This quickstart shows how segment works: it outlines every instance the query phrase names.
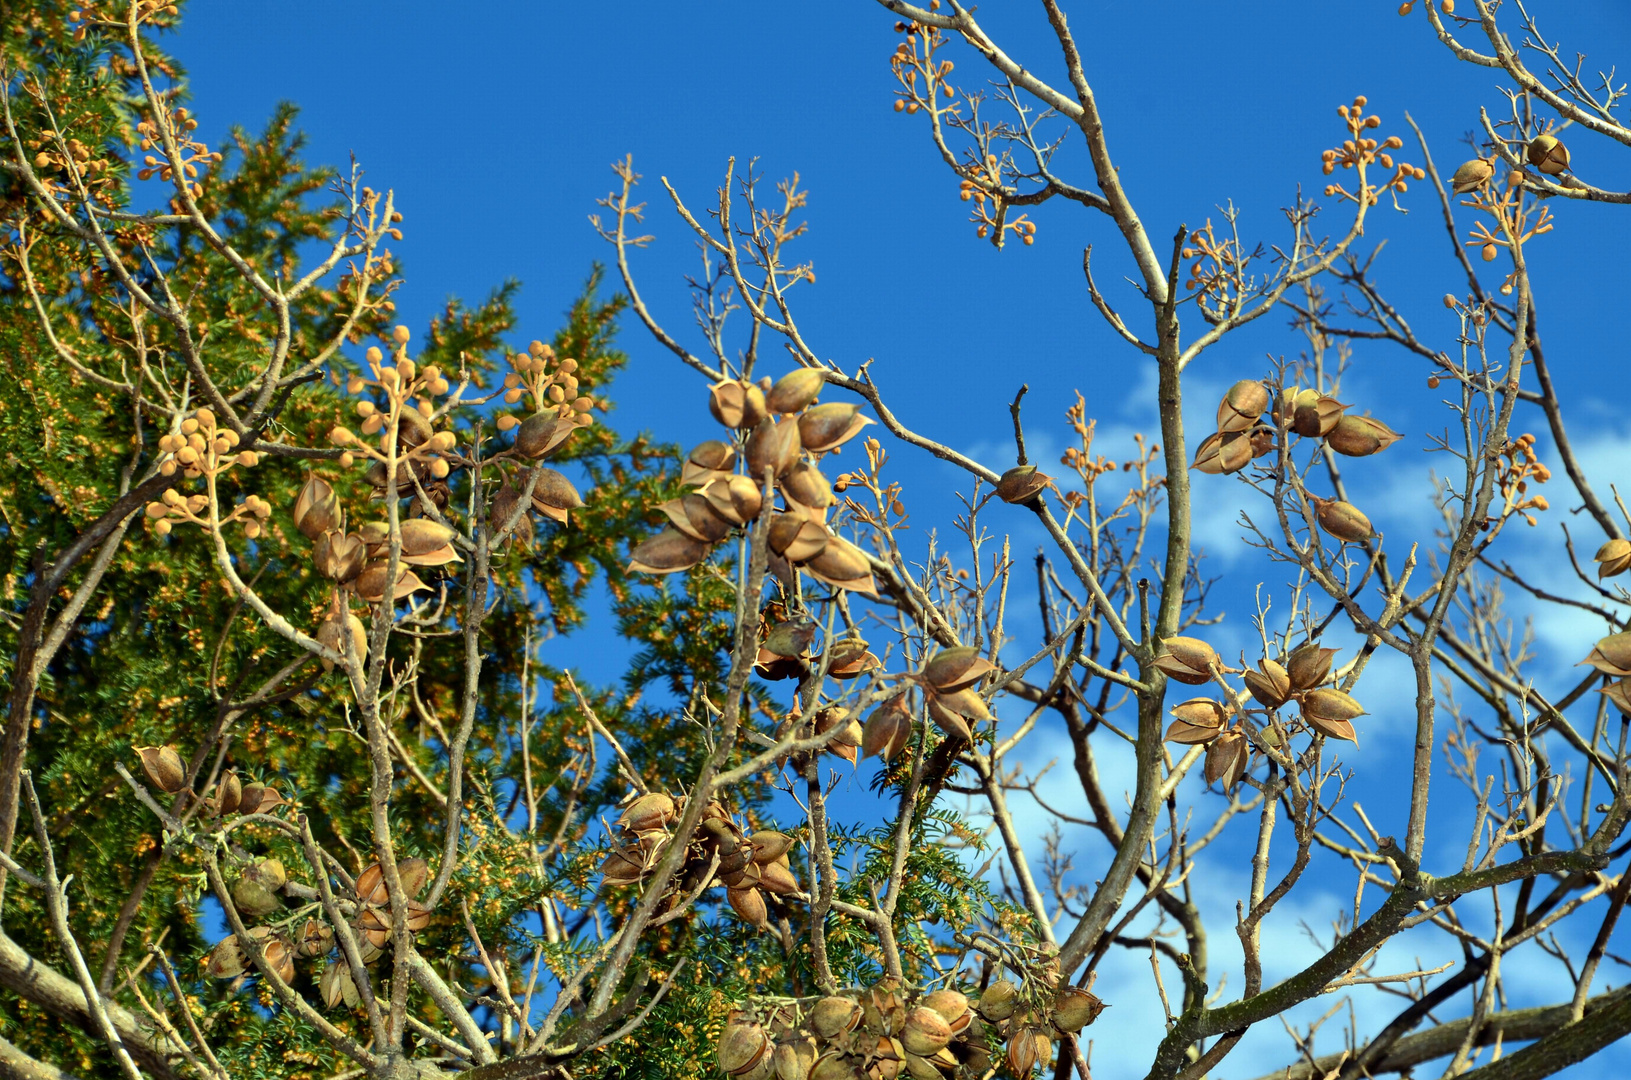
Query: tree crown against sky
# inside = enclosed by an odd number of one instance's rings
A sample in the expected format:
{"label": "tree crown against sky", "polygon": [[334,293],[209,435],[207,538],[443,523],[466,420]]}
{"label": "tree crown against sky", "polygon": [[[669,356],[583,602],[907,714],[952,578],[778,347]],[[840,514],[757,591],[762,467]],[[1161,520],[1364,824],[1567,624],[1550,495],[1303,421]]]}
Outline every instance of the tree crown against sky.
{"label": "tree crown against sky", "polygon": [[[959,316],[1023,341],[1026,309],[1068,304],[1097,320],[1145,431],[1119,422],[1102,362],[1072,398],[1033,346],[931,371],[827,351],[812,248],[826,224],[803,183],[736,159],[719,187],[646,183],[623,158],[591,222],[614,275],[594,273],[554,335],[518,325],[513,283],[476,305],[440,303],[421,331],[399,324],[418,213],[374,173],[309,168],[294,111],[212,142],[207,98],[182,99],[164,5],[30,6],[8,48],[6,317],[16,397],[5,419],[14,468],[5,541],[14,609],[4,758],[6,1065],[27,1075],[714,1075],[803,1077],[1117,1072],[1353,1075],[1445,1061],[1450,1072],[1542,1076],[1599,1053],[1631,1025],[1615,979],[1626,801],[1625,508],[1592,457],[1567,272],[1606,239],[1579,224],[1627,200],[1595,175],[1617,141],[1617,91],[1578,73],[1522,13],[1472,3],[1473,11],[1406,4],[1387,32],[1511,82],[1460,153],[1351,89],[1319,135],[1278,135],[1253,164],[1283,153],[1296,195],[1273,233],[1229,203],[1180,228],[1143,197],[1138,171],[1163,168],[1189,202],[1212,184],[1124,131],[1087,43],[1048,2],[1026,27],[951,8],[885,4],[875,97],[969,218],[909,228],[986,245],[1022,307],[996,282]],[[1453,293],[1393,283],[1374,245],[1427,220]],[[848,318],[919,349],[931,304],[899,282],[902,314],[862,305]],[[676,226],[704,255],[685,296],[645,277]],[[1245,345],[1290,322],[1295,343],[1251,363]],[[1094,246],[1059,269],[1038,258],[1075,231]],[[1427,448],[1437,479],[1391,463]]]}

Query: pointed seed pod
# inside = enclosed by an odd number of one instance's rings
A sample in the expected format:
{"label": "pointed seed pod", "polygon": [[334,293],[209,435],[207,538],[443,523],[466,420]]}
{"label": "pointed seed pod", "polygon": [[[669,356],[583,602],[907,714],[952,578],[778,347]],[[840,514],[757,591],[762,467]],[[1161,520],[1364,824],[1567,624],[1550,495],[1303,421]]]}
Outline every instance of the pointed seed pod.
{"label": "pointed seed pod", "polygon": [[[315,635],[317,641],[324,646],[342,655],[346,653],[346,633],[348,629],[359,661],[366,662],[368,637],[367,630],[360,618],[352,614],[346,614],[343,618],[336,612],[329,615],[319,626]],[[325,659],[322,662],[325,671],[332,671],[335,662]]]}
{"label": "pointed seed pod", "polygon": [[1597,641],[1589,654],[1580,664],[1592,666],[1596,670],[1605,674],[1620,677],[1631,675],[1631,630],[1611,635]]}
{"label": "pointed seed pod", "polygon": [[756,427],[765,417],[767,412],[763,390],[756,385],[738,380],[726,380],[710,387],[709,408],[715,419],[728,428],[739,429]]}
{"label": "pointed seed pod", "polygon": [[1270,395],[1263,383],[1255,380],[1242,380],[1230,387],[1221,400],[1217,413],[1218,432],[1223,433],[1248,431],[1267,409],[1270,403]]}
{"label": "pointed seed pod", "polygon": [[778,421],[767,418],[756,426],[748,438],[744,452],[749,477],[757,484],[762,482],[767,470],[779,477],[790,471],[798,461],[801,448],[799,422],[789,416]]}
{"label": "pointed seed pod", "polygon": [[800,415],[797,420],[801,443],[805,449],[818,454],[828,452],[853,438],[871,420],[859,414],[860,405],[850,402],[835,402],[816,406]]}
{"label": "pointed seed pod", "polygon": [[1203,744],[1208,743],[1223,733],[1228,712],[1222,703],[1210,698],[1196,698],[1180,703],[1169,711],[1176,718],[1165,735],[1165,741],[1187,744]]}
{"label": "pointed seed pod", "polygon": [[1599,565],[1598,579],[1619,575],[1631,567],[1631,541],[1617,538],[1608,541],[1600,547],[1594,558]]}
{"label": "pointed seed pod", "polygon": [[904,693],[888,699],[872,712],[863,727],[862,756],[878,756],[886,762],[906,746],[912,731],[912,722]]}
{"label": "pointed seed pod", "polygon": [[1244,432],[1232,431],[1210,435],[1197,447],[1195,458],[1190,467],[1203,474],[1216,475],[1233,473],[1245,467],[1258,454],[1252,437]]}
{"label": "pointed seed pod", "polygon": [[983,677],[997,669],[990,661],[980,656],[976,646],[957,646],[940,650],[926,662],[920,677],[923,683],[936,691],[951,692],[973,686]]}
{"label": "pointed seed pod", "polygon": [[348,965],[343,962],[334,962],[326,966],[319,982],[319,990],[326,1007],[332,1009],[342,1002],[353,1008],[361,999]]}
{"label": "pointed seed pod", "polygon": [[765,404],[770,411],[783,414],[796,413],[815,402],[826,382],[818,368],[800,368],[789,373],[774,383],[765,396]]}
{"label": "pointed seed pod", "polygon": [[759,888],[777,895],[790,895],[800,891],[799,883],[792,873],[789,867],[781,862],[774,862],[763,864],[750,864],[757,866],[760,874]]}
{"label": "pointed seed pod", "polygon": [[448,547],[455,534],[451,528],[427,518],[414,518],[399,523],[402,555],[419,556]]}
{"label": "pointed seed pod", "polygon": [[284,801],[276,788],[259,784],[244,785],[239,806],[239,813],[244,814],[267,813]]}
{"label": "pointed seed pod", "polygon": [[1319,526],[1329,535],[1341,541],[1359,543],[1374,535],[1374,530],[1368,518],[1356,507],[1349,503],[1339,500],[1326,500],[1310,496],[1310,501],[1314,503]]}
{"label": "pointed seed pod", "polygon": [[632,551],[628,571],[652,574],[663,574],[686,570],[702,561],[710,550],[708,545],[669,527],[643,542]]}
{"label": "pointed seed pod", "polygon": [[1091,992],[1082,987],[1068,986],[1059,990],[1055,997],[1052,1021],[1055,1027],[1062,1032],[1072,1034],[1093,1023],[1106,1007],[1105,1003]]}
{"label": "pointed seed pod", "polygon": [[1199,639],[1182,636],[1176,636],[1162,640],[1162,653],[1153,660],[1154,666],[1176,681],[1190,685],[1202,685],[1210,680],[1210,666],[1222,663],[1215,650],[1207,643]]}
{"label": "pointed seed pod", "polygon": [[322,576],[343,584],[352,581],[361,573],[367,558],[367,546],[358,533],[345,534],[332,530],[320,535],[313,546],[313,563]]}
{"label": "pointed seed pod", "polygon": [[308,477],[297,497],[293,512],[295,527],[309,540],[314,541],[324,533],[338,526],[341,516],[341,506],[337,495],[330,484],[315,475]]}
{"label": "pointed seed pod", "polygon": [[1226,792],[1232,789],[1243,776],[1248,759],[1250,747],[1246,737],[1240,726],[1236,724],[1213,740],[1208,746],[1204,761],[1204,775],[1207,783],[1220,783]]}
{"label": "pointed seed pod", "polygon": [[1243,679],[1252,697],[1267,708],[1277,709],[1287,701],[1291,694],[1291,680],[1286,668],[1277,662],[1265,658],[1258,662],[1256,671],[1248,670],[1243,674]]}
{"label": "pointed seed pod", "polygon": [[1006,471],[1000,478],[995,490],[998,497],[1003,501],[1010,504],[1027,504],[1045,489],[1054,483],[1053,478],[1038,471],[1036,465],[1021,465]]}
{"label": "pointed seed pod", "polygon": [[241,800],[242,786],[238,773],[234,770],[226,773],[216,785],[213,807],[218,814],[228,814],[236,812]]}
{"label": "pointed seed pod", "polygon": [[1551,176],[1558,176],[1569,168],[1570,158],[1567,148],[1554,136],[1547,134],[1538,136],[1529,143],[1526,149],[1526,159],[1542,173]]}
{"label": "pointed seed pod", "polygon": [[562,424],[557,413],[552,410],[528,416],[520,425],[516,433],[515,448],[522,457],[532,460],[540,459],[555,445],[553,441],[558,429],[566,428],[570,432],[570,425]]}
{"label": "pointed seed pod", "polygon": [[837,501],[830,484],[819,468],[809,462],[799,461],[780,478],[779,485],[784,497],[812,510],[821,510],[834,505]]}
{"label": "pointed seed pod", "polygon": [[205,971],[211,977],[223,979],[234,978],[243,973],[247,962],[236,936],[228,936],[211,950]]}
{"label": "pointed seed pod", "polygon": [[638,798],[625,809],[618,819],[618,825],[631,832],[643,833],[662,828],[675,819],[676,805],[673,798],[662,792],[652,792]]}
{"label": "pointed seed pod", "polygon": [[1359,702],[1345,692],[1326,688],[1313,690],[1304,694],[1301,700],[1301,708],[1303,719],[1321,733],[1333,738],[1357,742],[1351,721],[1365,713]]}
{"label": "pointed seed pod", "polygon": [[774,830],[762,830],[754,833],[748,838],[753,850],[752,859],[761,864],[769,864],[781,859],[791,850],[795,842],[792,837]]}
{"label": "pointed seed pod", "polygon": [[876,588],[869,562],[861,549],[841,538],[830,534],[827,543],[818,554],[806,562],[805,567],[813,576],[834,587],[854,591],[876,593]]}
{"label": "pointed seed pod", "polygon": [[1343,415],[1325,439],[1333,451],[1348,456],[1359,457],[1375,455],[1404,437],[1379,421],[1367,416],[1353,416]]}
{"label": "pointed seed pod", "polygon": [[1598,692],[1604,695],[1624,717],[1631,717],[1631,678],[1626,678],[1611,683],[1604,687],[1600,688]]}
{"label": "pointed seed pod", "polygon": [[141,760],[143,769],[149,780],[163,793],[174,794],[182,789],[185,778],[184,765],[175,749],[169,745],[159,746],[137,747],[136,750]]}
{"label": "pointed seed pod", "polygon": [[1452,176],[1452,193],[1457,194],[1464,194],[1482,187],[1492,177],[1494,170],[1493,162],[1487,159],[1477,158],[1461,163]]}
{"label": "pointed seed pod", "polygon": [[768,540],[771,550],[792,563],[802,563],[814,558],[825,549],[830,535],[823,525],[797,514],[781,513],[772,518]]}
{"label": "pointed seed pod", "polygon": [[1333,431],[1347,406],[1314,390],[1305,390],[1298,394],[1294,403],[1292,428],[1297,434],[1307,437],[1326,437]]}
{"label": "pointed seed pod", "polygon": [[1333,659],[1340,650],[1323,648],[1313,641],[1308,641],[1293,650],[1287,659],[1286,668],[1292,692],[1311,690],[1329,680]]}

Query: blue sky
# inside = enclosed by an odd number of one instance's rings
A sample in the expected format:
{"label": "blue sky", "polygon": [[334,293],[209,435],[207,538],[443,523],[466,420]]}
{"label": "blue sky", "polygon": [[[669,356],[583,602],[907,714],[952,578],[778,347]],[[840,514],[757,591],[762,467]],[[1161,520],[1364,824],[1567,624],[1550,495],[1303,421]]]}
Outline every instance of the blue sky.
{"label": "blue sky", "polygon": [[[1065,446],[1064,410],[1080,388],[1100,426],[1099,452],[1124,459],[1132,430],[1154,430],[1150,372],[1091,309],[1080,272],[1083,245],[1094,244],[1098,284],[1141,330],[1146,319],[1123,275],[1134,273],[1107,218],[1062,202],[1035,210],[1036,245],[999,251],[976,239],[954,179],[935,156],[922,122],[892,112],[893,17],[874,3],[484,4],[214,0],[192,5],[173,48],[189,70],[201,133],[214,140],[233,122],[256,129],[281,99],[299,103],[311,161],[341,164],[354,152],[374,186],[392,188],[404,217],[407,287],[396,297],[405,322],[421,327],[450,294],[474,300],[509,276],[523,281],[517,340],[548,335],[593,262],[611,256],[585,219],[615,183],[608,164],[632,153],[656,243],[634,259],[644,297],[670,331],[696,345],[683,276],[699,267],[694,244],[657,182],[665,175],[695,208],[710,204],[731,155],[774,181],[797,172],[810,194],[803,251],[818,279],[794,294],[803,329],[816,352],[851,369],[865,358],[903,421],[1000,469],[1013,463],[1006,404],[1026,381],[1032,451]],[[1420,159],[1403,114],[1415,117],[1445,173],[1466,156],[1480,105],[1499,115],[1503,80],[1456,62],[1432,37],[1421,10],[1401,19],[1390,4],[1171,3],[1072,5],[1073,20],[1125,186],[1161,250],[1180,221],[1196,228],[1233,199],[1252,243],[1286,240],[1281,207],[1323,189],[1319,152],[1344,137],[1335,107],[1362,92],[1413,163]],[[1605,389],[1627,329],[1619,274],[1631,220],[1623,208],[1553,204],[1558,228],[1528,247],[1547,346],[1574,433],[1604,486],[1631,458],[1621,392]],[[1433,538],[1424,434],[1452,422],[1420,361],[1390,347],[1359,344],[1343,396],[1410,437],[1383,456],[1348,467],[1356,498],[1398,545]],[[1375,267],[1388,296],[1435,347],[1453,348],[1455,326],[1439,297],[1466,291],[1431,191],[1418,184],[1403,199],[1408,215],[1378,206],[1364,244],[1387,243]],[[632,323],[623,334],[632,365],[615,387],[617,427],[687,444],[716,435],[699,381]],[[1216,598],[1236,622],[1217,644],[1245,645],[1252,584],[1282,580],[1238,545],[1235,508],[1251,504],[1232,480],[1198,477],[1199,535],[1229,579]],[[1389,786],[1388,753],[1405,751],[1400,668],[1379,665],[1360,693],[1371,707],[1356,790],[1383,832],[1402,825],[1402,792]],[[1204,435],[1212,401],[1233,380],[1267,374],[1269,355],[1295,357],[1302,343],[1276,314],[1231,337],[1192,367],[1192,431]],[[1631,8],[1602,0],[1533,7],[1565,56],[1588,49],[1587,72],[1631,57]],[[994,2],[980,19],[1009,53],[1061,84],[1059,56],[1038,5]],[[961,475],[903,451],[895,456],[916,523],[949,526]],[[1553,512],[1534,533],[1511,536],[1512,556],[1568,588],[1548,558],[1573,502],[1553,483]],[[1571,665],[1600,629],[1556,618],[1539,622],[1541,651]],[[1615,186],[1617,146],[1572,138],[1575,168],[1605,186]],[[585,641],[580,662],[596,677],[616,675],[616,649]],[[975,53],[949,49],[962,85],[980,86],[989,76]],[[1301,913],[1323,927],[1351,884],[1345,875],[1326,901]],[[1090,183],[1079,139],[1061,151],[1060,169]],[[1015,512],[1016,551],[1034,550],[1038,531]],[[1148,996],[1148,968],[1108,971]],[[1556,984],[1537,974],[1537,1001],[1558,999]],[[1240,882],[1222,870],[1215,886],[1233,900]],[[1544,434],[1538,418],[1519,416],[1518,429]],[[1327,206],[1326,230],[1339,229],[1340,208]],[[1213,926],[1220,948],[1230,936],[1226,918]]]}

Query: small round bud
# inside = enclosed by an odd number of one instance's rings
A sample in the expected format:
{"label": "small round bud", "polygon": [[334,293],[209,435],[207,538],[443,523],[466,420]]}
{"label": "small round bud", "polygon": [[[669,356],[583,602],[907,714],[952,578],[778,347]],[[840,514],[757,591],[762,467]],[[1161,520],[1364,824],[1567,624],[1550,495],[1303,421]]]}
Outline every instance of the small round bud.
{"label": "small round bud", "polygon": [[200,425],[207,426],[213,426],[215,423],[215,417],[212,410],[206,407],[198,409],[195,415]]}
{"label": "small round bud", "polygon": [[1431,375],[1427,380],[1427,386],[1431,389],[1435,389],[1439,386],[1441,379],[1436,375]]}
{"label": "small round bud", "polygon": [[191,435],[197,431],[199,425],[197,420],[193,418],[188,418],[181,423],[180,430],[183,436]]}
{"label": "small round bud", "polygon": [[371,363],[378,364],[382,362],[383,358],[383,351],[377,346],[370,346],[365,354],[366,359]]}
{"label": "small round bud", "polygon": [[347,468],[351,466],[355,463],[355,458],[353,454],[348,451],[342,453],[339,458],[339,463],[343,468]]}
{"label": "small round bud", "polygon": [[245,521],[244,528],[245,536],[250,539],[254,539],[260,536],[262,528],[259,522],[254,520]]}
{"label": "small round bud", "polygon": [[545,355],[548,348],[542,341],[536,339],[529,342],[528,351],[533,357],[541,357]]}
{"label": "small round bud", "polygon": [[183,465],[190,465],[194,463],[198,460],[198,452],[190,445],[182,448],[177,454],[177,458]]}
{"label": "small round bud", "polygon": [[506,404],[513,405],[519,403],[524,395],[524,391],[519,388],[512,388],[505,393],[503,399]]}
{"label": "small round bud", "polygon": [[416,378],[417,370],[415,363],[410,359],[403,359],[397,366],[399,374],[402,380],[407,383],[410,383]]}
{"label": "small round bud", "polygon": [[376,407],[372,401],[363,400],[356,403],[355,410],[358,415],[365,418],[373,415],[376,411]]}
{"label": "small round bud", "polygon": [[156,519],[166,516],[168,510],[163,503],[155,501],[148,504],[145,509],[146,516]]}
{"label": "small round bud", "polygon": [[519,422],[513,415],[507,414],[502,414],[497,421],[497,428],[501,431],[508,431],[517,426]]}
{"label": "small round bud", "polygon": [[444,459],[438,458],[433,460],[430,467],[431,475],[436,479],[443,479],[450,473],[450,467]]}
{"label": "small round bud", "polygon": [[392,341],[398,345],[405,345],[409,342],[411,335],[409,328],[399,324],[393,328],[392,335]]}
{"label": "small round bud", "polygon": [[162,536],[167,535],[172,531],[172,523],[166,518],[155,521],[152,528],[155,533]]}
{"label": "small round bud", "polygon": [[347,380],[346,388],[348,393],[355,394],[361,393],[364,389],[366,384],[360,377],[354,376]]}
{"label": "small round bud", "polygon": [[355,437],[353,433],[348,429],[342,426],[336,426],[331,431],[329,435],[330,441],[337,445],[346,445],[354,441]]}
{"label": "small round bud", "polygon": [[1498,257],[1498,250],[1497,245],[1490,243],[1485,245],[1481,250],[1481,257],[1485,262],[1493,261]]}
{"label": "small round bud", "polygon": [[1456,297],[1452,294],[1446,293],[1443,298],[1444,305],[1447,309],[1454,310],[1457,305]]}

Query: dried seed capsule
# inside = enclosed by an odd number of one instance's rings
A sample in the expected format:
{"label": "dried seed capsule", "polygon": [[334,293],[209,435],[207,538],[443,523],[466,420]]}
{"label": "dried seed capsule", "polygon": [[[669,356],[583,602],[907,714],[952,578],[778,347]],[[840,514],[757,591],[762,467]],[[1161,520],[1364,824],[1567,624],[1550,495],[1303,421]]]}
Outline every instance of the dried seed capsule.
{"label": "dried seed capsule", "polygon": [[717,1048],[719,1066],[729,1075],[740,1075],[750,1070],[770,1053],[770,1040],[761,1027],[752,1023],[733,1022],[726,1025]]}
{"label": "dried seed capsule", "polygon": [[784,414],[796,413],[815,402],[824,385],[824,379],[820,370],[815,368],[800,368],[784,376],[773,384],[765,396],[766,406],[773,412]]}
{"label": "dried seed capsule", "polygon": [[[342,619],[338,612],[333,612],[318,627],[315,637],[320,644],[342,655],[346,652],[346,633],[348,629],[359,661],[366,661],[368,650],[368,631],[359,617],[348,613]],[[334,662],[324,658],[323,665],[325,671],[333,670]]]}
{"label": "dried seed capsule", "polygon": [[244,814],[266,813],[284,801],[276,788],[259,784],[244,785],[238,812]]}
{"label": "dried seed capsule", "polygon": [[1243,674],[1243,680],[1252,696],[1261,704],[1270,709],[1278,709],[1291,696],[1291,680],[1288,672],[1281,664],[1265,658],[1258,662],[1256,671],[1248,670]]}
{"label": "dried seed capsule", "polygon": [[185,769],[178,754],[172,746],[136,747],[145,773],[154,786],[166,794],[174,794],[182,789],[185,778]]}
{"label": "dried seed capsule", "polygon": [[988,985],[981,995],[976,1006],[977,1011],[987,1020],[997,1023],[1001,1023],[1009,1019],[1014,1013],[1018,997],[1018,986],[1007,979],[997,979]]}
{"label": "dried seed capsule", "polygon": [[815,1005],[810,1018],[811,1027],[822,1039],[832,1039],[841,1034],[854,1030],[861,1023],[862,1011],[857,1002],[847,997],[829,996],[821,999]]}
{"label": "dried seed capsule", "polygon": [[835,588],[870,593],[877,592],[867,555],[858,548],[840,537],[829,535],[828,541],[821,551],[803,566],[811,575]]}
{"label": "dried seed capsule", "polygon": [[756,484],[762,481],[767,471],[778,477],[787,473],[798,463],[801,447],[799,421],[787,416],[780,421],[764,419],[754,428],[747,441],[744,453],[749,476]]}
{"label": "dried seed capsule", "polygon": [[1631,541],[1617,538],[1608,541],[1600,547],[1594,558],[1599,564],[1598,579],[1619,575],[1631,567]]}
{"label": "dried seed capsule", "polygon": [[952,692],[973,686],[983,677],[996,669],[994,664],[979,655],[979,649],[974,646],[957,646],[940,650],[926,662],[920,677],[923,683],[936,691]]}
{"label": "dried seed capsule", "polygon": [[950,1042],[953,1034],[945,1018],[933,1009],[920,1006],[910,1011],[901,1030],[900,1041],[907,1051],[923,1056],[932,1055]]}
{"label": "dried seed capsule", "polygon": [[1203,640],[1182,636],[1176,636],[1162,640],[1162,653],[1153,660],[1154,666],[1176,681],[1191,685],[1200,685],[1210,681],[1210,666],[1222,663],[1215,650]]}
{"label": "dried seed capsule", "polygon": [[1209,743],[1223,733],[1228,711],[1222,703],[1209,698],[1196,698],[1180,703],[1169,711],[1176,719],[1165,734],[1165,740],[1182,744],[1202,744]]}
{"label": "dried seed capsule", "polygon": [[1458,167],[1452,177],[1452,193],[1457,194],[1464,194],[1482,187],[1492,177],[1494,170],[1493,162],[1489,159],[1477,158],[1465,162]]}
{"label": "dried seed capsule", "polygon": [[764,392],[756,385],[738,380],[725,380],[710,388],[709,408],[715,419],[725,426],[733,429],[754,428],[767,416]]}
{"label": "dried seed capsule", "polygon": [[652,792],[638,798],[625,809],[618,819],[618,825],[631,832],[640,833],[663,828],[675,818],[676,806],[671,796],[661,792]]}
{"label": "dried seed capsule", "polygon": [[1558,176],[1569,168],[1570,158],[1567,148],[1554,136],[1546,134],[1538,136],[1530,142],[1526,149],[1526,159],[1542,173],[1551,176]]}
{"label": "dried seed capsule", "polygon": [[1270,405],[1270,395],[1263,383],[1253,380],[1243,380],[1234,384],[1223,396],[1217,412],[1218,429],[1220,433],[1240,432],[1249,430]]}
{"label": "dried seed capsule", "polygon": [[1591,666],[1599,672],[1618,677],[1631,676],[1631,631],[1611,635],[1599,640],[1581,664]]}
{"label": "dried seed capsule", "polygon": [[1358,742],[1351,721],[1365,713],[1359,702],[1344,692],[1328,688],[1308,691],[1301,699],[1302,717],[1320,733],[1335,738]]}
{"label": "dried seed capsule", "polygon": [[340,962],[327,965],[320,979],[319,988],[326,1007],[331,1009],[342,1002],[348,1007],[355,1007],[360,1001],[360,995],[347,964]]}
{"label": "dried seed capsule", "polygon": [[1631,677],[1613,682],[1604,687],[1600,688],[1598,692],[1606,696],[1624,717],[1631,717]]}
{"label": "dried seed capsule", "polygon": [[771,550],[791,563],[802,563],[814,558],[824,550],[828,542],[830,535],[824,526],[818,522],[796,514],[780,513],[772,519],[768,540]]}
{"label": "dried seed capsule", "polygon": [[226,814],[235,813],[241,800],[242,785],[237,773],[234,769],[226,773],[217,784],[212,805],[216,813]]}
{"label": "dried seed capsule", "polygon": [[905,695],[901,694],[887,700],[870,715],[863,728],[862,756],[878,755],[886,762],[904,748],[911,734],[912,722]]}
{"label": "dried seed capsule", "polygon": [[297,497],[293,512],[295,526],[307,539],[315,541],[323,534],[339,525],[341,518],[341,508],[339,499],[333,488],[324,480],[316,476],[309,476]]}
{"label": "dried seed capsule", "polygon": [[1329,535],[1341,541],[1359,543],[1374,535],[1374,531],[1367,517],[1356,507],[1349,503],[1339,500],[1326,500],[1310,496],[1310,500],[1315,506],[1318,523]]}
{"label": "dried seed capsule", "polygon": [[779,480],[779,486],[784,497],[812,510],[821,510],[834,505],[837,501],[830,484],[817,466],[800,460]]}
{"label": "dried seed capsule", "polygon": [[1293,404],[1292,427],[1297,434],[1307,437],[1326,437],[1333,431],[1347,406],[1314,390],[1305,390],[1298,394]]}
{"label": "dried seed capsule", "polygon": [[1106,1006],[1104,1002],[1091,992],[1081,987],[1067,986],[1059,990],[1055,997],[1052,1021],[1055,1027],[1062,1032],[1073,1034],[1094,1022]]}
{"label": "dried seed capsule", "polygon": [[1215,475],[1233,473],[1245,467],[1258,453],[1253,438],[1245,432],[1233,431],[1210,435],[1199,444],[1191,468],[1204,474]]}
{"label": "dried seed capsule", "polygon": [[1208,745],[1203,770],[1207,783],[1220,783],[1226,792],[1232,789],[1244,774],[1250,750],[1249,743],[1239,723],[1224,731]]}
{"label": "dried seed capsule", "polygon": [[778,622],[760,645],[774,654],[785,657],[801,657],[806,653],[814,639],[817,627],[814,621],[805,615]]}
{"label": "dried seed capsule", "polygon": [[1021,465],[1006,471],[1000,478],[995,490],[998,497],[1008,504],[1023,504],[1031,501],[1043,490],[1054,483],[1052,478],[1038,471],[1036,465]]}
{"label": "dried seed capsule", "polygon": [[662,574],[685,570],[697,564],[705,558],[709,549],[708,545],[669,527],[634,548],[628,568],[630,572]]}
{"label": "dried seed capsule", "polygon": [[1380,452],[1403,437],[1379,421],[1367,416],[1349,416],[1343,415],[1325,439],[1333,451],[1348,456],[1369,456]]}
{"label": "dried seed capsule", "polygon": [[205,972],[213,978],[234,978],[243,973],[247,962],[236,936],[229,936],[221,941],[210,953]]}
{"label": "dried seed capsule", "polygon": [[352,581],[361,573],[367,558],[367,547],[359,533],[343,534],[337,531],[329,531],[320,535],[314,544],[312,557],[314,565],[321,575],[342,584]]}
{"label": "dried seed capsule", "polygon": [[859,404],[847,402],[834,402],[815,407],[801,414],[797,419],[801,442],[805,449],[817,454],[825,453],[847,442],[872,421],[859,414]]}
{"label": "dried seed capsule", "polygon": [[1293,650],[1287,660],[1286,670],[1292,692],[1309,690],[1322,684],[1329,679],[1333,659],[1340,650],[1323,648],[1313,641],[1308,641]]}

